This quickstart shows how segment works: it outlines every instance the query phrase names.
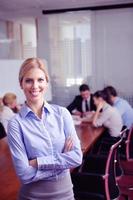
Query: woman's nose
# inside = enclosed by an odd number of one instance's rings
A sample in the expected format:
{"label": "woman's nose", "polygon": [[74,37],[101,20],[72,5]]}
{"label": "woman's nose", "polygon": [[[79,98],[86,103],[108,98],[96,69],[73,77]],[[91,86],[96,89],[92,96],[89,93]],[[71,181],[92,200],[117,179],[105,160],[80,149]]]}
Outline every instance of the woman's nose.
{"label": "woman's nose", "polygon": [[36,81],[34,81],[32,86],[33,88],[37,88],[38,86],[38,82]]}

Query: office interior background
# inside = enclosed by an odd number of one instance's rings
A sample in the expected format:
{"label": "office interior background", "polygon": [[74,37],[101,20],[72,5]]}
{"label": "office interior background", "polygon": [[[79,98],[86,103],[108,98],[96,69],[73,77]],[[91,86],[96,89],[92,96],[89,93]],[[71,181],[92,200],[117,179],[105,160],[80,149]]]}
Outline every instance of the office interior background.
{"label": "office interior background", "polygon": [[133,77],[133,1],[123,0],[49,0],[25,0],[21,1],[17,0],[1,0],[0,3],[0,96],[4,95],[7,92],[14,92],[17,94],[19,103],[23,103],[24,99],[23,95],[18,83],[18,72],[21,64],[27,57],[39,57],[43,59],[47,66],[50,77],[49,92],[46,97],[48,101],[61,105],[67,106],[78,92],[78,88],[81,83],[88,83],[93,93],[107,85],[113,85],[118,91],[120,96],[125,97],[133,107],[133,89],[132,91]]}

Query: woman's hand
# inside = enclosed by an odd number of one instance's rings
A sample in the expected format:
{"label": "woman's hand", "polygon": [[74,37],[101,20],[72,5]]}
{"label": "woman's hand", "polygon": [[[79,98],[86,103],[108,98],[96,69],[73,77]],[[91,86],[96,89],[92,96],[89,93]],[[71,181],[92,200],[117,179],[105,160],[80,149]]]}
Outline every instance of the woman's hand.
{"label": "woman's hand", "polygon": [[72,150],[73,146],[73,141],[71,136],[70,136],[66,139],[65,143],[63,153],[64,151],[64,153]]}
{"label": "woman's hand", "polygon": [[104,106],[104,104],[105,104],[102,100],[98,105],[95,113],[93,117],[92,123],[94,127],[95,125],[96,127],[96,123],[99,116],[101,110]]}
{"label": "woman's hand", "polygon": [[104,102],[100,102],[97,108],[97,111],[101,112],[100,111],[103,107],[104,106]]}
{"label": "woman's hand", "polygon": [[29,163],[30,166],[37,168],[38,164],[37,166],[37,159],[32,159],[34,160],[30,160]]}

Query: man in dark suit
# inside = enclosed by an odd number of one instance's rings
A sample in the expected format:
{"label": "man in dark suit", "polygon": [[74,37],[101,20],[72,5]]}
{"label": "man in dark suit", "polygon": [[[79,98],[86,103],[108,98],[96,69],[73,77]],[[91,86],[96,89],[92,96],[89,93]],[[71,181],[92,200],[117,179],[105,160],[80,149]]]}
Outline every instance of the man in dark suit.
{"label": "man in dark suit", "polygon": [[80,95],[77,95],[72,102],[67,108],[70,112],[72,114],[77,115],[81,117],[91,111],[96,110],[96,108],[93,101],[92,94],[91,94],[89,86],[85,84],[83,84],[79,87]]}

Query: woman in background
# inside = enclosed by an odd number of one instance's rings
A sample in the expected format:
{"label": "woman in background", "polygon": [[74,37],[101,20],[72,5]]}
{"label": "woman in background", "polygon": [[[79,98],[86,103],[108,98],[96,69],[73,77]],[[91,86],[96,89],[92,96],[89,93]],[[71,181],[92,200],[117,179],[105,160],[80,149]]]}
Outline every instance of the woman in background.
{"label": "woman in background", "polygon": [[6,93],[3,98],[3,103],[4,105],[9,107],[14,113],[17,113],[20,109],[20,107],[17,103],[17,96],[13,93]]}
{"label": "woman in background", "polygon": [[70,169],[80,165],[82,161],[82,154],[78,137],[77,137],[72,118],[69,112],[66,108],[55,105],[51,105],[44,100],[44,95],[47,89],[49,79],[44,63],[38,58],[28,58],[21,66],[19,74],[19,79],[20,85],[25,94],[26,100],[19,113],[9,122],[8,131],[8,140],[16,171],[22,183],[19,195],[19,200],[73,200],[74,198],[71,179],[70,176]]}
{"label": "woman in background", "polygon": [[15,94],[13,93],[7,93],[3,96],[0,109],[0,121],[3,125],[7,133],[7,126],[10,119],[14,116],[17,111],[18,113],[19,108],[17,104],[17,98]]}
{"label": "woman in background", "polygon": [[94,114],[92,122],[95,127],[103,126],[108,129],[109,135],[112,137],[119,137],[120,135],[121,129],[122,131],[122,126],[123,126],[121,117],[118,111],[113,107],[106,102],[106,94],[102,91],[97,91],[97,92],[93,94],[93,96],[94,102],[97,108],[95,114]]}

